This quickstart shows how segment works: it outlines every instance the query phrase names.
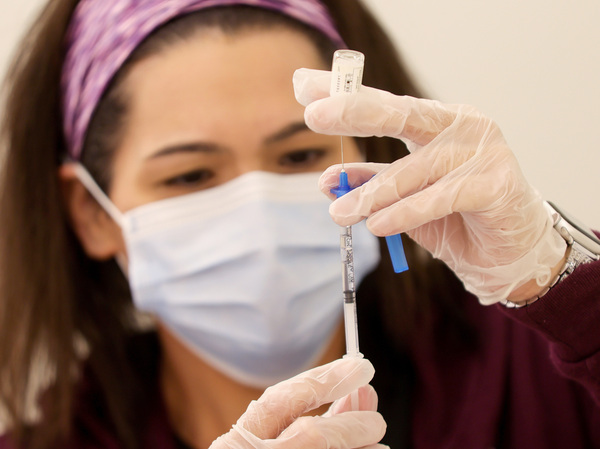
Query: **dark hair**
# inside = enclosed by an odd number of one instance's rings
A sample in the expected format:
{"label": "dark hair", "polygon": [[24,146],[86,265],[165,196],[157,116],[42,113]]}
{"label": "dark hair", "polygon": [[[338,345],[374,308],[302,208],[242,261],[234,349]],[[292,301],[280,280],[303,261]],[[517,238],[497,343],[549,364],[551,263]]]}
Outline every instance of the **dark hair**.
{"label": "dark hair", "polygon": [[[86,257],[72,230],[62,200],[56,172],[66,153],[62,132],[59,83],[64,50],[64,32],[78,0],[50,1],[24,40],[10,70],[5,88],[6,104],[2,143],[4,160],[0,189],[0,401],[7,414],[14,435],[32,448],[50,447],[68,436],[72,420],[76,386],[82,358],[76,342],[83,340],[90,349],[84,363],[101,388],[103,404],[114,431],[125,448],[136,448],[140,445],[139,426],[147,386],[153,379],[139,373],[148,360],[140,344],[131,352],[126,344],[138,333],[127,283],[114,261],[96,261]],[[217,26],[231,32],[254,26],[292,26],[309,36],[328,62],[333,48],[319,33],[284,16],[250,7],[216,8],[180,18],[163,27],[139,47],[109,86],[94,115],[85,141],[82,160],[103,188],[110,186],[112,155],[127,109],[126,93],[120,89],[120,82],[131,65],[166,46],[174,39],[183,39],[200,26]],[[409,239],[405,244],[411,270],[402,276],[394,276],[385,257],[374,274],[378,287],[372,293],[383,301],[371,305],[383,319],[387,335],[400,351],[424,315],[429,301],[437,301],[460,321],[460,317],[452,305],[452,295],[459,284],[447,268],[419,250]],[[369,12],[356,0],[324,0],[349,48],[364,52],[368,62],[363,83],[399,94],[418,96],[419,92],[402,65],[390,40]],[[41,366],[38,360],[44,361],[43,368],[52,374],[51,384],[42,397],[43,420],[34,426],[27,425],[27,396],[37,381],[32,373]],[[406,155],[406,149],[399,140],[387,138],[363,140],[368,160],[390,162]]]}

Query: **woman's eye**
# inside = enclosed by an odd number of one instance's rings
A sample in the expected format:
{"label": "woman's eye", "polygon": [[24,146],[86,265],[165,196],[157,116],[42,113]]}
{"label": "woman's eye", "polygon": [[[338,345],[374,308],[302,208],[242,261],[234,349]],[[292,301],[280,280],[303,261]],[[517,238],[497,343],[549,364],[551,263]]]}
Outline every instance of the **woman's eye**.
{"label": "woman's eye", "polygon": [[317,149],[308,149],[304,150],[299,150],[287,153],[279,158],[280,165],[288,167],[302,167],[311,165],[319,161],[325,154],[325,150]]}
{"label": "woman's eye", "polygon": [[165,181],[165,184],[172,186],[196,186],[202,183],[206,182],[211,179],[214,175],[212,171],[203,169],[192,171],[176,176],[170,178]]}

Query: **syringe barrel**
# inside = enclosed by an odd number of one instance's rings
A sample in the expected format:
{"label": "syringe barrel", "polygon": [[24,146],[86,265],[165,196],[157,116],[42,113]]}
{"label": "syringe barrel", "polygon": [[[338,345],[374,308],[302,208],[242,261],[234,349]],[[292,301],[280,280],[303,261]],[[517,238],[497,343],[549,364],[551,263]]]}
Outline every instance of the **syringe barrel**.
{"label": "syringe barrel", "polygon": [[356,302],[344,303],[345,336],[346,344],[346,355],[352,357],[362,357],[362,355],[359,351],[359,347],[357,323],[357,317]]}
{"label": "syringe barrel", "polygon": [[359,89],[362,83],[362,79],[364,66],[364,54],[358,51],[343,49],[334,52],[332,66],[332,75],[330,89],[330,96],[356,93]]}
{"label": "syringe barrel", "polygon": [[340,247],[342,266],[342,286],[344,294],[344,301],[347,302],[350,298],[347,294],[352,291],[354,300],[355,300],[355,281],[354,268],[353,253],[352,230],[350,226],[346,227],[342,226],[340,229]]}

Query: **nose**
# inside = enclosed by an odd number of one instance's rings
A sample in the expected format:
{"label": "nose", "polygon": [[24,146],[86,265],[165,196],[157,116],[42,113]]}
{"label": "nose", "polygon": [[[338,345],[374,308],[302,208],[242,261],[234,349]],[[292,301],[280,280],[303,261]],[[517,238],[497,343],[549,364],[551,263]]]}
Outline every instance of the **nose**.
{"label": "nose", "polygon": [[230,161],[225,170],[221,171],[220,183],[228,182],[242,175],[255,171],[272,171],[266,162],[262,161],[260,157],[247,155],[247,156]]}
{"label": "nose", "polygon": [[254,171],[276,171],[276,164],[271,159],[273,158],[266,157],[260,154],[256,151],[246,151],[242,157],[238,157],[234,164],[235,165],[234,170],[236,177]]}

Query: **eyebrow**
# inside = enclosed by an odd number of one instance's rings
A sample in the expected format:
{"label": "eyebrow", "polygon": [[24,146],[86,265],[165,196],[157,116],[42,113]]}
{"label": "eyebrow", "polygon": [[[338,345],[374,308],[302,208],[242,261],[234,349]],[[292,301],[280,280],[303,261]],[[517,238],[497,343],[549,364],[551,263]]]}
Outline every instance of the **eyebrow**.
{"label": "eyebrow", "polygon": [[[150,155],[147,159],[152,159],[177,153],[195,153],[199,152],[204,153],[217,153],[226,150],[226,148],[218,144],[210,142],[187,142],[166,147]],[[273,144],[289,138],[299,133],[310,131],[304,121],[297,121],[289,124],[265,138],[263,141],[266,144]]]}
{"label": "eyebrow", "polygon": [[178,144],[166,147],[148,156],[147,159],[154,159],[160,157],[177,153],[195,153],[199,152],[208,153],[216,153],[224,150],[223,147],[213,143],[205,142],[191,142],[187,143]]}
{"label": "eyebrow", "polygon": [[305,122],[303,121],[298,121],[290,124],[277,131],[264,139],[264,143],[269,144],[278,142],[286,139],[291,137],[296,134],[303,132],[310,131]]}

